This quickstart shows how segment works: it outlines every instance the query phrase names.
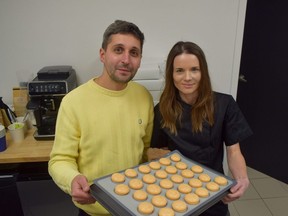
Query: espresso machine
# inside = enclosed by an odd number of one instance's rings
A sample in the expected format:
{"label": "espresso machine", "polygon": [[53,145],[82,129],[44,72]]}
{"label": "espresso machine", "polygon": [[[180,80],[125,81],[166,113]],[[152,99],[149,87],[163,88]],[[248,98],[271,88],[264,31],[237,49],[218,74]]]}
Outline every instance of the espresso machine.
{"label": "espresso machine", "polygon": [[62,65],[58,66],[48,66],[43,68],[38,72],[36,77],[30,82],[28,84],[29,101],[27,105],[27,110],[33,113],[35,120],[36,128],[37,128],[34,134],[34,138],[37,140],[53,140],[55,135],[55,128],[58,110],[62,99],[68,92],[76,88],[77,84],[76,77],[76,73],[72,66]]}

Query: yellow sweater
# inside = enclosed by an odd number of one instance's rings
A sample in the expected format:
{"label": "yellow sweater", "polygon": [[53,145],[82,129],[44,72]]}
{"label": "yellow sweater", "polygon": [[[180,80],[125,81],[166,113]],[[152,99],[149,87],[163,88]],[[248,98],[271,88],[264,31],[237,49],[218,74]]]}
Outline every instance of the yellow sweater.
{"label": "yellow sweater", "polygon": [[[113,91],[105,89],[98,85],[92,79],[67,94],[63,99],[58,113],[54,143],[49,162],[49,172],[54,181],[62,190],[71,195],[71,184],[72,180],[77,174],[84,174],[92,185],[94,179],[118,171],[137,165],[141,162],[144,148],[149,148],[153,125],[153,102],[151,94],[142,86],[134,82],[129,82],[126,88],[121,91]],[[108,213],[97,201],[95,204],[87,205],[81,205],[75,202],[75,205],[90,214],[95,215]]]}

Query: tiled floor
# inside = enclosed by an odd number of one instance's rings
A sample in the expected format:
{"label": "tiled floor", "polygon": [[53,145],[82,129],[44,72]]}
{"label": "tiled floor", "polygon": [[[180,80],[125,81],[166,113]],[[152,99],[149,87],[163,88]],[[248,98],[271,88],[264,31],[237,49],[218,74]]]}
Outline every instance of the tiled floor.
{"label": "tiled floor", "polygon": [[250,185],[244,196],[230,204],[229,203],[229,208],[231,216],[284,216],[288,215],[288,185],[284,183],[270,177],[253,169],[248,167],[248,173],[250,181]]}

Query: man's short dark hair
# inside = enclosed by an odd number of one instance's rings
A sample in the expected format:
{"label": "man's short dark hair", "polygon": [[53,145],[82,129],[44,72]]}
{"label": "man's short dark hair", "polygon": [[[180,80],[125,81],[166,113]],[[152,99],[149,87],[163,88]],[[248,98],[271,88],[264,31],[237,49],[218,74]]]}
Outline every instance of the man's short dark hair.
{"label": "man's short dark hair", "polygon": [[133,23],[121,20],[116,20],[116,21],[108,26],[103,35],[102,49],[106,50],[107,46],[111,39],[111,35],[118,34],[118,33],[123,34],[131,34],[138,39],[139,39],[141,47],[141,52],[142,54],[144,39],[144,35],[140,30],[137,25],[133,24]]}

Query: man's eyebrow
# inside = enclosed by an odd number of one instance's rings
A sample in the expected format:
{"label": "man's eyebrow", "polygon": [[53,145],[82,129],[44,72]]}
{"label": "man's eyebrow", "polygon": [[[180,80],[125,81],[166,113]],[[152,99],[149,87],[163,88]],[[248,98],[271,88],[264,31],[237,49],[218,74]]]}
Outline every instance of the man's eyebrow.
{"label": "man's eyebrow", "polygon": [[[125,47],[125,45],[121,43],[116,44],[112,45],[113,49],[115,47]],[[140,52],[141,54],[141,48],[134,46],[130,49],[128,50],[135,50]]]}
{"label": "man's eyebrow", "polygon": [[132,47],[131,51],[132,50],[136,50],[140,52],[141,52],[141,49],[137,47]]}
{"label": "man's eyebrow", "polygon": [[120,43],[112,45],[112,47],[116,47],[119,46],[124,47],[124,45]]}

